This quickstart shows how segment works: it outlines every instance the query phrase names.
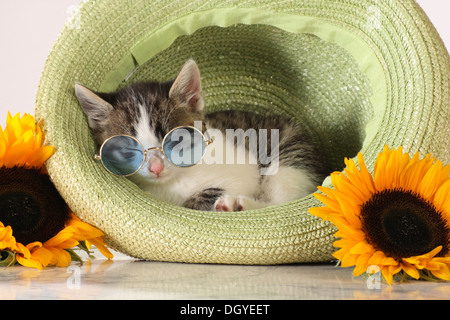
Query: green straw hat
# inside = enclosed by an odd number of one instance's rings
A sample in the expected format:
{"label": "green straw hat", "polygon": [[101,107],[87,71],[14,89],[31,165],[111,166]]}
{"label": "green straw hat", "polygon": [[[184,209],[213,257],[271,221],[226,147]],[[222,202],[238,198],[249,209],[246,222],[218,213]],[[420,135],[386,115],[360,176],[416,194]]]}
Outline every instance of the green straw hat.
{"label": "green straw hat", "polygon": [[[45,123],[47,143],[57,148],[47,164],[48,172],[56,187],[72,209],[80,218],[104,231],[108,242],[113,248],[134,257],[161,261],[240,264],[271,264],[328,261],[332,259],[334,226],[308,214],[308,208],[322,206],[312,195],[283,205],[236,213],[206,212],[190,210],[161,201],[141,190],[129,180],[111,175],[93,158],[97,150],[84,115],[74,94],[74,84],[79,82],[97,91],[111,91],[137,80],[167,80],[174,77],[187,59],[194,58],[201,71],[207,112],[224,109],[240,109],[281,114],[296,120],[309,132],[327,156],[329,170],[343,170],[345,157],[353,158],[361,150],[369,170],[373,170],[376,157],[386,144],[392,147],[402,146],[407,153],[431,154],[444,162],[450,162],[449,87],[449,55],[436,31],[420,7],[412,0],[386,0],[222,1],[98,0],[84,2],[67,23],[47,60],[38,91],[35,115]],[[328,177],[323,185],[332,186]]]}

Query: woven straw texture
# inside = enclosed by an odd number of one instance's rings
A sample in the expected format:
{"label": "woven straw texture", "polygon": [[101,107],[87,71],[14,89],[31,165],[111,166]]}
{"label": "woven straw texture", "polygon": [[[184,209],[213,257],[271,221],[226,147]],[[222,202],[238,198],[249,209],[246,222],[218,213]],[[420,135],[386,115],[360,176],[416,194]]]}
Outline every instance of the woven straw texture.
{"label": "woven straw texture", "polygon": [[[110,175],[93,159],[96,149],[85,118],[74,94],[74,83],[79,82],[95,90],[109,91],[138,80],[167,80],[174,77],[187,58],[194,58],[201,69],[207,112],[222,109],[242,109],[283,114],[295,119],[307,129],[328,156],[330,170],[342,170],[344,157],[355,157],[358,151],[363,152],[368,168],[373,170],[375,159],[385,144],[394,147],[402,146],[408,152],[431,153],[444,162],[450,162],[449,89],[450,58],[441,40],[423,12],[414,1],[373,0],[221,1],[98,0],[85,2],[67,23],[47,60],[38,91],[35,115],[45,123],[47,143],[56,147],[56,152],[47,163],[48,172],[55,185],[74,212],[83,220],[103,230],[112,248],[138,258],[162,261],[239,264],[273,264],[326,261],[332,259],[334,227],[307,213],[308,208],[322,205],[312,196],[279,206],[239,213],[214,213],[189,210],[157,200],[126,179]],[[323,185],[330,186],[329,177]]]}

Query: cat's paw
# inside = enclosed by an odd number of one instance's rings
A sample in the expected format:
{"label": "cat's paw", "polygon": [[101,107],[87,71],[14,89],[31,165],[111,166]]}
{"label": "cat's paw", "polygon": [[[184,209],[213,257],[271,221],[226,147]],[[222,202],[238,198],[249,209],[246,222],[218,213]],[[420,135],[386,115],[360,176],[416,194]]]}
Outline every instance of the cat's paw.
{"label": "cat's paw", "polygon": [[215,211],[218,212],[226,212],[243,211],[244,209],[244,198],[240,196],[223,195],[215,202],[214,207]]}

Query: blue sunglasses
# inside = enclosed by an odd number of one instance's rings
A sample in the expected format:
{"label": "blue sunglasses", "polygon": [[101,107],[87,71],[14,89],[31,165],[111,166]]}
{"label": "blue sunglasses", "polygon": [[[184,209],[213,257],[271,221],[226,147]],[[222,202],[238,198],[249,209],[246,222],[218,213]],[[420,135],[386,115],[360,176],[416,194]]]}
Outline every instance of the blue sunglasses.
{"label": "blue sunglasses", "polygon": [[206,139],[203,133],[195,127],[187,126],[181,126],[173,129],[166,134],[162,142],[161,147],[154,147],[145,149],[140,141],[134,137],[127,135],[116,135],[105,140],[99,150],[99,154],[95,155],[95,159],[100,160],[107,171],[118,176],[130,176],[138,172],[149,159],[149,155],[153,152],[159,151],[166,158],[168,162],[177,167],[190,167],[200,162],[205,154],[206,147],[213,142],[213,139]]}

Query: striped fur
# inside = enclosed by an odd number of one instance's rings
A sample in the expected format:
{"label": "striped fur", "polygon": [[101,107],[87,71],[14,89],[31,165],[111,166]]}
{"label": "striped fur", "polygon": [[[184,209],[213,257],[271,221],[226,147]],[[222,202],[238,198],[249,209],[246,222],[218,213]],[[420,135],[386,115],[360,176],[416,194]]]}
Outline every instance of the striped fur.
{"label": "striped fur", "polygon": [[[247,152],[250,158],[260,159],[254,146],[249,144],[249,139],[239,145],[234,141],[227,140],[227,129],[256,130],[264,129],[268,132],[277,128],[277,165],[270,163],[220,164],[202,163],[189,168],[177,168],[164,161],[164,170],[156,177],[152,174],[150,165],[145,166],[136,174],[130,178],[145,190],[164,200],[193,209],[215,211],[237,211],[260,208],[298,199],[314,191],[327,174],[322,157],[301,127],[279,116],[258,114],[240,111],[221,111],[204,115],[203,110],[204,104],[199,71],[194,61],[188,61],[175,80],[165,83],[148,82],[133,84],[113,93],[95,93],[81,85],[76,84],[76,93],[82,107],[87,116],[94,138],[100,146],[107,137],[119,134],[126,134],[137,137],[146,148],[160,146],[165,135],[174,127],[186,125],[193,126],[195,121],[202,121],[204,130],[210,128],[218,129],[222,134],[222,141],[215,141],[216,145],[231,146],[236,153]],[[267,153],[271,154],[272,136],[268,133],[265,146],[258,142],[258,147],[267,148]],[[269,174],[261,175],[263,167]]]}

